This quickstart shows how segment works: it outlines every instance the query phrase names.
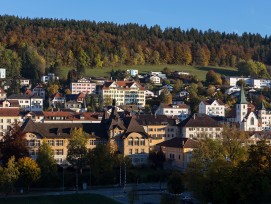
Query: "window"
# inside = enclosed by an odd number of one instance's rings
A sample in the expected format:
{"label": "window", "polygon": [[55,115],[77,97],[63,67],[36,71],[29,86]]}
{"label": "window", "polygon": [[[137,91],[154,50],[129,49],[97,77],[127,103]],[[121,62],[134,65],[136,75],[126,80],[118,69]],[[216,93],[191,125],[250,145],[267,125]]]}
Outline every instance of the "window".
{"label": "window", "polygon": [[135,154],[138,154],[138,149],[135,149]]}
{"label": "window", "polygon": [[253,125],[254,125],[254,118],[252,117],[250,121],[250,124]]}
{"label": "window", "polygon": [[131,156],[132,153],[132,149],[129,149],[129,153]]}
{"label": "window", "polygon": [[63,149],[56,149],[55,151],[55,155],[63,155]]}
{"label": "window", "polygon": [[139,144],[139,138],[135,138],[134,143],[134,145],[138,146]]}
{"label": "window", "polygon": [[141,153],[144,154],[145,152],[145,150],[143,149],[141,149]]}
{"label": "window", "polygon": [[96,145],[96,144],[95,140],[90,140],[90,145]]}
{"label": "window", "polygon": [[140,139],[140,145],[143,146],[145,145],[145,139]]}
{"label": "window", "polygon": [[133,146],[133,139],[131,138],[128,139],[128,144],[129,146]]}
{"label": "window", "polygon": [[169,157],[171,158],[169,159],[174,159],[175,157],[175,155],[170,153]]}
{"label": "window", "polygon": [[54,140],[48,140],[48,144],[51,146],[54,146]]}
{"label": "window", "polygon": [[63,146],[63,140],[56,140],[56,146]]}

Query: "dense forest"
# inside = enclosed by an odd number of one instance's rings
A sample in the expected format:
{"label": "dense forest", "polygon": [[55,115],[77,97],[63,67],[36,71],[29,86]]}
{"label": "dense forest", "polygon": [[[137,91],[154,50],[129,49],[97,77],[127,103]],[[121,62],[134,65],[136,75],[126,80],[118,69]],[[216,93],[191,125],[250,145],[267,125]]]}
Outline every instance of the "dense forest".
{"label": "dense forest", "polygon": [[210,65],[219,66],[228,66],[235,67],[237,62],[241,60],[253,60],[261,62],[267,65],[271,65],[271,36],[262,36],[258,34],[244,33],[240,36],[234,33],[227,33],[209,30],[203,31],[195,29],[183,30],[180,28],[167,28],[163,30],[157,25],[150,27],[144,25],[132,24],[119,25],[111,22],[80,21],[72,20],[44,19],[40,18],[34,19],[24,18],[20,18],[13,16],[0,16],[0,67],[6,67],[8,76],[13,77],[23,76],[28,78],[37,79],[47,70],[57,72],[57,67],[61,66],[76,67],[78,72],[83,73],[85,69],[95,67],[113,67],[123,65],[166,64],[176,64],[206,66]]}

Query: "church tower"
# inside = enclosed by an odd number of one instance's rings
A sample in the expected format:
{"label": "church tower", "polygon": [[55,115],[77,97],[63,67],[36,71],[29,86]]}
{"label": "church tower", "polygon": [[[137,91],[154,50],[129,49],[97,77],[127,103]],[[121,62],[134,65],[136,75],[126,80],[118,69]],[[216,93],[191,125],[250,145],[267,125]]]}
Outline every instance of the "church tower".
{"label": "church tower", "polygon": [[246,115],[247,115],[248,106],[248,102],[246,100],[243,86],[242,85],[240,92],[240,93],[236,106],[236,122],[241,123]]}

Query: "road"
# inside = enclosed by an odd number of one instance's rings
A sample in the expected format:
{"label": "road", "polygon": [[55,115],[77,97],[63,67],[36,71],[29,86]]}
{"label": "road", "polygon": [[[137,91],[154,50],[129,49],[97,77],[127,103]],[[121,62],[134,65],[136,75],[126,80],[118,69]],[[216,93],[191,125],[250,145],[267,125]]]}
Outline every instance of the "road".
{"label": "road", "polygon": [[75,191],[57,191],[37,192],[25,193],[21,194],[9,195],[9,197],[30,197],[35,196],[58,195],[65,195],[79,193],[79,194],[86,193],[93,193],[102,195],[113,199],[123,204],[125,204],[129,203],[128,195],[131,190],[134,189],[135,194],[134,194],[136,198],[134,204],[159,204],[160,202],[160,198],[162,193],[165,189],[167,184],[163,183],[141,183],[139,184],[127,184],[124,189],[124,187],[100,187],[94,186],[89,190],[81,190],[77,192]]}

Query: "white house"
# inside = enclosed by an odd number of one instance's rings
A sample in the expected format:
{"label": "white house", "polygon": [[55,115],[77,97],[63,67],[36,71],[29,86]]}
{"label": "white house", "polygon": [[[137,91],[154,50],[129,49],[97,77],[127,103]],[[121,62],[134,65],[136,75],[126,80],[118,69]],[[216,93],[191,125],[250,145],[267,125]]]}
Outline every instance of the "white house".
{"label": "white house", "polygon": [[10,108],[0,107],[0,141],[4,135],[11,127],[15,122],[19,122],[20,118],[20,112],[19,108],[13,108],[15,107]]}
{"label": "white house", "polygon": [[184,120],[189,117],[190,111],[189,106],[185,104],[175,104],[177,105],[169,104],[165,104],[161,103],[155,112],[155,114],[159,115],[163,115],[170,116],[170,117],[177,116],[179,119]]}
{"label": "white house", "polygon": [[20,78],[20,85],[23,86],[30,86],[30,80],[25,78]]}
{"label": "white house", "polygon": [[48,83],[50,81],[58,81],[59,79],[59,78],[57,75],[56,77],[54,73],[48,73],[48,75],[45,75],[41,77],[41,81],[44,83]]}
{"label": "white house", "polygon": [[6,77],[6,69],[4,68],[0,68],[0,77],[1,79],[5,79]]}
{"label": "white house", "polygon": [[139,71],[138,73],[138,70],[130,69],[132,70],[127,70],[127,73],[131,75],[129,76],[133,76],[131,77],[138,75]]}
{"label": "white house", "polygon": [[27,111],[42,111],[43,109],[43,98],[40,97],[35,95],[19,94],[13,94],[7,98],[11,101],[13,100],[17,100],[19,101],[19,105],[22,110]]}
{"label": "white house", "polygon": [[187,138],[201,139],[207,137],[213,139],[220,138],[223,128],[217,121],[213,119],[209,116],[205,114],[201,114],[197,113],[192,116],[192,117],[181,122],[180,124],[182,131],[182,137]]}
{"label": "white house", "polygon": [[160,77],[159,77],[155,75],[150,77],[150,81],[154,84],[160,84],[161,82],[161,81]]}
{"label": "white house", "polygon": [[211,116],[218,116],[225,117],[225,105],[222,101],[218,99],[218,100],[201,101],[199,105],[199,113],[205,114]]}
{"label": "white house", "polygon": [[269,79],[252,79],[252,87],[255,88],[262,89],[260,88],[269,87],[270,89],[271,85],[271,80]]}
{"label": "white house", "polygon": [[230,86],[236,86],[236,83],[240,80],[242,80],[247,84],[245,85],[252,86],[252,79],[249,77],[229,77],[228,80],[229,78],[229,82]]}
{"label": "white house", "polygon": [[146,98],[150,97],[154,97],[154,92],[147,90],[145,90],[145,94]]}

